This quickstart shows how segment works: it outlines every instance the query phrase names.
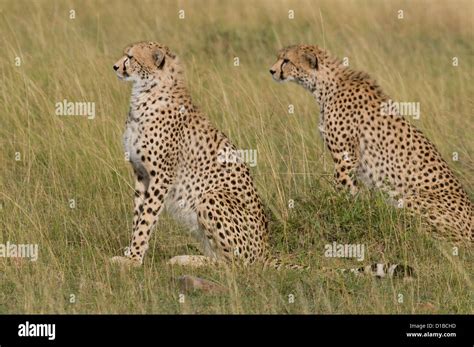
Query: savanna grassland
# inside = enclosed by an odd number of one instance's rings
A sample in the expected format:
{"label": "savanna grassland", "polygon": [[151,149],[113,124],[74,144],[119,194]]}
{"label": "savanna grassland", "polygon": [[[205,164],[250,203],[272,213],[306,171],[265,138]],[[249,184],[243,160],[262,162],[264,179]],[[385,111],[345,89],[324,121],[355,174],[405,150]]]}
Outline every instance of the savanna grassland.
{"label": "savanna grassland", "polygon": [[[279,48],[296,43],[319,44],[341,58],[346,56],[351,67],[368,72],[394,100],[420,102],[421,117],[412,121],[434,142],[473,199],[474,194],[473,43],[473,1],[136,1],[0,1],[0,122],[0,242],[39,244],[38,261],[19,258],[0,258],[0,313],[473,313],[473,251],[462,247],[455,253],[451,245],[431,239],[423,222],[387,205],[377,192],[363,191],[355,200],[334,188],[332,163],[317,130],[319,110],[311,95],[296,85],[274,83],[268,71]],[[150,39],[167,45],[180,55],[194,100],[215,124],[241,149],[257,149],[257,166],[250,168],[271,220],[271,242],[274,252],[284,259],[311,265],[311,271],[299,273],[258,269],[208,268],[195,269],[168,267],[165,260],[180,254],[199,254],[199,248],[183,229],[164,213],[153,236],[143,267],[134,270],[110,265],[109,258],[121,254],[129,242],[132,215],[133,179],[130,166],[123,157],[122,138],[130,94],[130,85],[118,80],[111,67],[129,43]],[[403,262],[415,267],[418,275],[415,281],[383,280],[319,271],[320,267],[338,268],[364,265],[374,261]],[[215,281],[229,288],[225,294],[189,293],[181,303],[177,278],[186,273]],[[324,245],[334,242],[365,245],[365,260],[324,257]],[[56,103],[64,101],[95,103],[95,118],[56,115]],[[288,19],[288,10],[294,10],[294,19]],[[179,19],[179,10],[184,10],[185,19]],[[288,113],[289,104],[294,106],[294,114]]]}

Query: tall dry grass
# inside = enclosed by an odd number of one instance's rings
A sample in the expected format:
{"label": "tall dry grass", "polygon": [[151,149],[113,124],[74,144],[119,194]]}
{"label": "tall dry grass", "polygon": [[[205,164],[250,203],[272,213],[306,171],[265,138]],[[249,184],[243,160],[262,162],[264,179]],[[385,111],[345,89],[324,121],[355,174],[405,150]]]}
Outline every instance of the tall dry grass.
{"label": "tall dry grass", "polygon": [[[1,146],[0,157],[0,242],[39,244],[39,261],[0,259],[0,313],[36,312],[45,313],[109,312],[142,313],[472,313],[473,252],[462,248],[455,257],[450,246],[426,237],[419,222],[389,208],[378,195],[368,193],[354,201],[332,190],[332,164],[317,131],[318,108],[309,94],[296,85],[274,84],[267,72],[279,48],[296,42],[322,45],[339,57],[348,57],[351,67],[369,72],[394,100],[421,102],[421,119],[412,121],[437,145],[472,197],[474,190],[472,175],[474,167],[472,16],[474,7],[471,1],[255,1],[142,1],[134,3],[122,1],[0,1],[0,77]],[[131,86],[117,81],[111,66],[128,43],[143,40],[153,40],[166,44],[181,56],[194,99],[218,128],[224,131],[240,149],[258,149],[258,165],[251,170],[272,219],[272,245],[282,256],[313,265],[309,273],[207,269],[191,270],[166,267],[165,260],[174,255],[199,252],[182,228],[164,214],[155,232],[144,266],[138,270],[122,270],[108,264],[108,257],[119,254],[128,243],[132,212],[132,173],[124,158],[121,142]],[[418,271],[418,278],[412,283],[347,277],[318,271],[321,266],[346,267],[359,264],[353,259],[330,259],[323,257],[324,245],[333,241],[366,244],[366,263],[372,261],[408,261]],[[184,272],[213,279],[231,288],[228,294],[214,296],[191,294],[181,303],[175,278]],[[55,104],[63,100],[95,102],[97,116],[92,121],[82,117],[55,115]],[[460,66],[452,67],[452,57],[458,57]],[[185,9],[185,19],[178,19],[178,10]],[[288,19],[288,10],[295,10],[295,20]],[[295,106],[295,114],[288,114],[288,104]],[[404,20],[396,18],[400,9],[404,10]],[[239,57],[240,67],[233,66],[234,58]],[[69,18],[71,8],[75,10],[76,19]],[[460,156],[458,161],[451,160],[454,151]],[[293,209],[288,207],[290,198],[296,202]],[[77,207],[70,208],[72,198]]]}

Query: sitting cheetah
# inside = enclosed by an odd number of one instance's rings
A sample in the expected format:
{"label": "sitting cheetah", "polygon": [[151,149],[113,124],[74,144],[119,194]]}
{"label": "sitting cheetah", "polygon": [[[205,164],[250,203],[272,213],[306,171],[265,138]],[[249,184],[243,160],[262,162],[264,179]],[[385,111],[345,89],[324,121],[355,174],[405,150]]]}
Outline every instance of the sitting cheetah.
{"label": "sitting cheetah", "polygon": [[374,80],[364,73],[354,71],[342,65],[341,61],[333,57],[326,51],[316,46],[296,45],[281,50],[278,54],[277,62],[271,67],[270,72],[275,81],[293,81],[301,85],[312,93],[320,107],[319,129],[335,164],[335,176],[338,183],[349,188],[352,195],[357,192],[357,179],[368,186],[374,186],[388,193],[397,203],[398,207],[406,207],[411,211],[421,214],[437,231],[434,236],[456,242],[473,241],[472,221],[473,217],[473,207],[465,191],[435,147],[422,133],[400,116],[395,107],[386,110],[388,98]]}
{"label": "sitting cheetah", "polygon": [[197,266],[213,263],[237,262],[245,265],[258,262],[270,267],[302,268],[298,265],[285,264],[269,254],[267,220],[248,168],[239,157],[236,149],[225,135],[212,126],[208,120],[193,103],[186,86],[182,68],[178,58],[169,48],[155,42],[140,42],[126,48],[123,57],[118,60],[113,67],[120,79],[133,82],[130,108],[124,136],[124,146],[136,176],[132,241],[124,257],[113,257],[113,262],[141,265],[152,231],[164,207],[175,218],[184,223],[201,244],[204,256],[177,256],[170,260],[170,264]]}
{"label": "sitting cheetah", "polygon": [[[193,103],[184,81],[183,70],[176,55],[163,45],[151,42],[142,42],[127,47],[122,58],[117,61],[113,67],[120,79],[133,82],[131,104],[124,137],[124,146],[136,175],[132,241],[124,257],[113,257],[112,262],[133,265],[141,265],[153,229],[164,207],[177,219],[184,223],[201,244],[204,256],[177,256],[170,259],[169,264],[196,266],[220,263],[252,264],[261,263],[266,267],[296,269],[309,269],[300,265],[284,263],[270,254],[268,243],[268,224],[261,201],[256,191],[247,166],[240,159],[237,151],[224,134],[214,128]],[[407,280],[415,275],[409,266],[394,264],[374,264],[360,268],[347,270],[357,274],[363,273],[378,277],[402,277]]]}

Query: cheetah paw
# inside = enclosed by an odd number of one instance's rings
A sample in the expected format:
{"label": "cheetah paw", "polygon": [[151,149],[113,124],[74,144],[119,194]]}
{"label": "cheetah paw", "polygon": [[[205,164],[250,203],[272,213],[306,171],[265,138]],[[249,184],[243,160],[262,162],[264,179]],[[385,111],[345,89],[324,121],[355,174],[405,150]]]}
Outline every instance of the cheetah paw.
{"label": "cheetah paw", "polygon": [[179,256],[175,256],[167,261],[167,264],[170,265],[186,266],[195,267],[199,267],[207,265],[212,264],[216,261],[205,256],[193,255],[181,255]]}
{"label": "cheetah paw", "polygon": [[138,267],[142,264],[139,261],[131,259],[127,257],[119,256],[115,256],[110,259],[111,263],[116,264],[124,265],[134,267]]}
{"label": "cheetah paw", "polygon": [[185,255],[180,255],[182,256],[175,256],[167,261],[167,264],[170,265],[174,265],[185,266],[189,264],[190,263],[189,258],[189,257]]}

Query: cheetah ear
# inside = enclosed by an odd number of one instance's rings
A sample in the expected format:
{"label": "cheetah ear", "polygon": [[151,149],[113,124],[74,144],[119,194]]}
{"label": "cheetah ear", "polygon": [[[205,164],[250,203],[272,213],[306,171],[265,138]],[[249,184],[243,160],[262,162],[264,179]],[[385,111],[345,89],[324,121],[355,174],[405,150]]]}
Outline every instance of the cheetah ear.
{"label": "cheetah ear", "polygon": [[154,52],[153,52],[152,56],[156,66],[160,69],[163,67],[165,58],[165,54],[162,50],[158,49]]}
{"label": "cheetah ear", "polygon": [[307,52],[303,54],[304,59],[306,59],[306,60],[312,69],[314,69],[318,70],[318,60],[315,54]]}

